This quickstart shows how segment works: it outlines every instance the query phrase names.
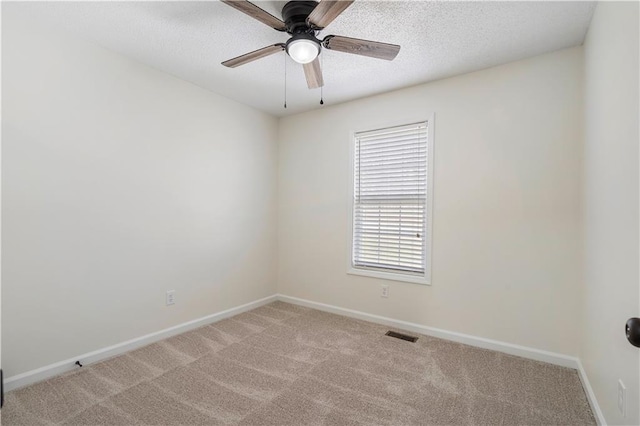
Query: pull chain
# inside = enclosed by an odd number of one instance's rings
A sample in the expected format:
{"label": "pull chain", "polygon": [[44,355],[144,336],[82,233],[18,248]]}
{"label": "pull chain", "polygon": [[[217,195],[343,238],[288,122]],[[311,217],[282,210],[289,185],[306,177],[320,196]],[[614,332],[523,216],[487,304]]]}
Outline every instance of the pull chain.
{"label": "pull chain", "polygon": [[284,107],[286,110],[287,106],[287,56],[285,52],[284,59]]}
{"label": "pull chain", "polygon": [[[320,88],[321,90],[321,94],[320,105],[324,105],[323,96],[323,91],[324,81]],[[320,57],[320,64],[322,70],[323,68],[323,62],[324,62],[322,57]],[[322,79],[324,80],[324,78]]]}

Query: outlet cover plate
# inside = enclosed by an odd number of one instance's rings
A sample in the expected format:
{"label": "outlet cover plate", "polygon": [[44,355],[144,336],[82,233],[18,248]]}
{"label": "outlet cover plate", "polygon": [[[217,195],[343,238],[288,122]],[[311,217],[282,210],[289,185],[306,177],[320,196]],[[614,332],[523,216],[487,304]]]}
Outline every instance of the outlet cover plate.
{"label": "outlet cover plate", "polygon": [[386,298],[388,298],[389,294],[389,286],[387,285],[382,285],[381,290],[381,297]]}
{"label": "outlet cover plate", "polygon": [[618,381],[618,407],[620,414],[624,417],[626,417],[626,388],[624,384],[621,379],[619,380]]}
{"label": "outlet cover plate", "polygon": [[175,290],[168,290],[166,293],[166,304],[167,306],[175,304]]}

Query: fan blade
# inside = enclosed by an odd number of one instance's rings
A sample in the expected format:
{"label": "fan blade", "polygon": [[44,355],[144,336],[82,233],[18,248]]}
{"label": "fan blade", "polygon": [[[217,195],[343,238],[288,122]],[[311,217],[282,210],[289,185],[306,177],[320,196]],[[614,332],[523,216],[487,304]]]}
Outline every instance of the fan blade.
{"label": "fan blade", "polygon": [[270,46],[265,47],[223,62],[221,64],[227,67],[234,68],[264,57],[277,53],[285,49],[285,45],[281,43]]}
{"label": "fan blade", "polygon": [[313,61],[303,65],[303,67],[309,90],[321,87],[324,85],[322,73],[318,57]]}
{"label": "fan blade", "polygon": [[307,21],[310,24],[317,30],[323,29],[327,26],[343,12],[347,8],[355,1],[353,0],[321,0],[318,4],[308,16]]}
{"label": "fan blade", "polygon": [[331,35],[324,38],[322,43],[325,48],[333,50],[387,60],[394,60],[400,50],[400,46],[392,44],[378,42],[352,38],[339,36],[331,36]]}
{"label": "fan blade", "polygon": [[284,22],[276,17],[265,11],[251,2],[244,0],[221,0],[221,2],[226,4],[267,25],[279,31],[286,31],[286,26]]}

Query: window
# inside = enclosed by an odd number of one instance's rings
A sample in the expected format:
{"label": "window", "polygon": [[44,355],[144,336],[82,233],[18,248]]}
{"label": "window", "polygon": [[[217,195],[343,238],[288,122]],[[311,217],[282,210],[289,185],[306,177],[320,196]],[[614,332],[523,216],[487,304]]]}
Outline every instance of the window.
{"label": "window", "polygon": [[430,120],[413,124],[355,133],[353,139],[353,173],[351,229],[351,254],[349,273],[426,284],[430,284],[431,219],[432,143],[429,130]]}

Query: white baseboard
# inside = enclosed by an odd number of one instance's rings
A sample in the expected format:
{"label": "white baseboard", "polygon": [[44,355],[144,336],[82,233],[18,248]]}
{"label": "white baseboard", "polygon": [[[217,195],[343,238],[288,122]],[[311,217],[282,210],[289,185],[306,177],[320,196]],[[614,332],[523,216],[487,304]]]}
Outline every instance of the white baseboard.
{"label": "white baseboard", "polygon": [[278,300],[319,310],[368,321],[422,334],[466,344],[477,347],[494,350],[513,355],[575,369],[578,373],[589,402],[599,425],[607,425],[582,364],[578,358],[537,349],[459,333],[344,308],[284,295],[277,294],[242,305],[136,338],[23,373],[4,379],[4,391],[9,391],[76,369],[75,361],[80,360],[85,366],[138,348],[189,330],[224,319]]}
{"label": "white baseboard", "polygon": [[578,358],[578,366],[577,370],[588,400],[597,422],[601,426],[606,426],[606,422],[603,414],[598,404],[596,399],[595,394],[591,386],[586,373],[580,360]]}
{"label": "white baseboard", "polygon": [[277,294],[268,297],[187,322],[162,330],[94,351],[76,356],[72,358],[6,378],[4,382],[4,389],[7,392],[78,368],[74,363],[79,360],[85,366],[138,348],[199,327],[208,324],[216,322],[277,300]]}
{"label": "white baseboard", "polygon": [[497,351],[513,355],[566,367],[578,369],[579,363],[578,358],[528,347],[503,342],[445,330],[367,313],[283,295],[278,293],[277,298],[282,301],[359,319],[394,327],[400,329],[457,342],[473,346]]}
{"label": "white baseboard", "polygon": [[585,371],[579,358],[508,343],[435,328],[413,323],[353,310],[284,295],[279,293],[276,298],[281,301],[359,319],[364,320],[426,335],[440,338],[482,348],[489,349],[525,358],[549,363],[560,366],[576,369],[595,417],[599,425],[605,426],[606,422],[598,403]]}

